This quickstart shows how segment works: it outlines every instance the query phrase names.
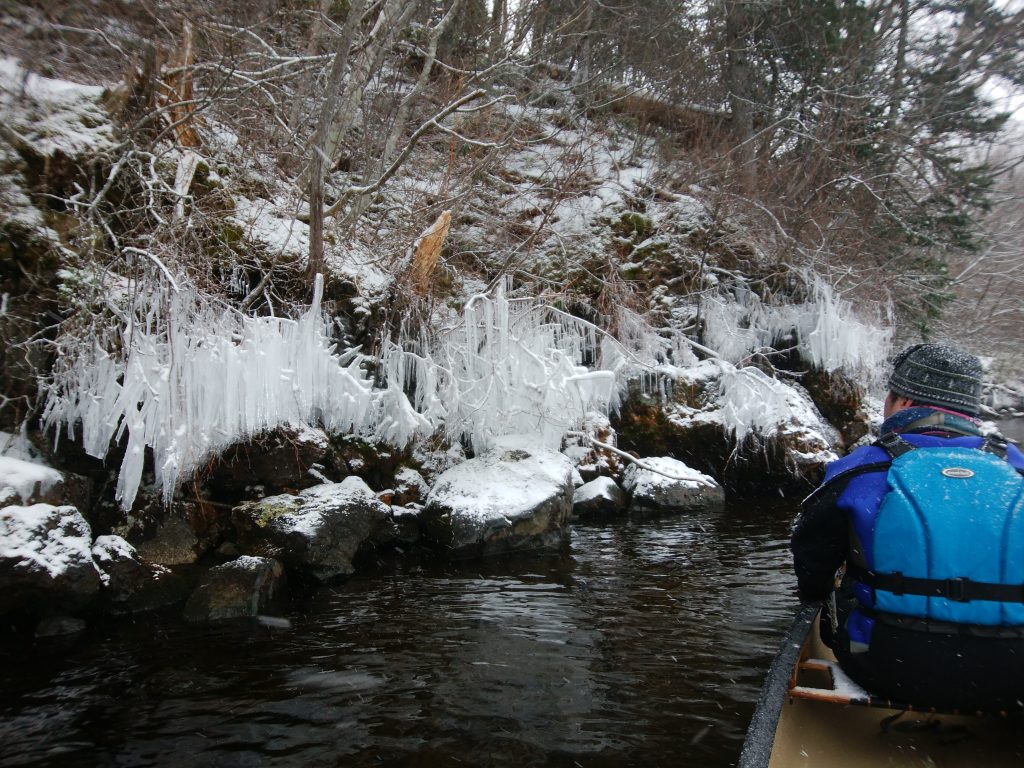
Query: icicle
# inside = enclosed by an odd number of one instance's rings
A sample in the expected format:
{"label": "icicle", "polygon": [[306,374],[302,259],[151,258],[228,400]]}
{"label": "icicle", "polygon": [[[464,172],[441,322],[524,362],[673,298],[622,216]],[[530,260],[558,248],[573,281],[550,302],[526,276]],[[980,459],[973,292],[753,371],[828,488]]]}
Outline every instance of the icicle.
{"label": "icicle", "polygon": [[177,486],[208,459],[235,443],[282,424],[319,424],[336,431],[354,431],[403,443],[428,426],[406,401],[397,377],[386,391],[374,391],[355,354],[343,358],[333,353],[320,308],[324,284],[318,276],[311,307],[299,320],[247,317],[203,299],[186,284],[172,297],[159,279],[140,283],[128,327],[121,330],[127,357],[113,357],[91,339],[63,350],[64,366],[57,371],[45,408],[44,423],[55,430],[81,422],[86,451],[101,458],[116,435],[127,434],[128,449],[118,477],[117,497],[124,509],[131,507],[140,484],[146,447],[154,451],[156,480],[168,502]]}

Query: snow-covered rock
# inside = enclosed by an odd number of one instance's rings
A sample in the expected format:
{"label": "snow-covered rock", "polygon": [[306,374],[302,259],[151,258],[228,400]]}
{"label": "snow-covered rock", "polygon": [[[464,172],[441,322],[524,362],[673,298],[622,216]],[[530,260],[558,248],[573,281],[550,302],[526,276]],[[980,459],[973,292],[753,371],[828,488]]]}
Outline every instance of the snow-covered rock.
{"label": "snow-covered rock", "polygon": [[664,368],[669,379],[671,403],[633,391],[615,420],[623,446],[686,459],[717,477],[729,490],[751,495],[790,492],[804,494],[812,489],[821,468],[838,457],[832,448],[842,442],[839,433],[824,419],[807,391],[798,384],[771,378],[755,367],[740,369],[718,360],[707,360],[690,368]]}
{"label": "snow-covered rock", "polygon": [[92,538],[89,524],[75,507],[35,504],[30,506],[8,506],[0,510],[0,613],[20,608],[43,614],[55,607],[73,610],[83,607],[95,596],[101,585],[100,573],[94,563],[91,550]]}
{"label": "snow-covered rock", "polygon": [[[587,437],[580,435],[566,438],[562,453],[572,459],[583,480],[590,481],[600,477],[621,477],[625,462],[615,453],[598,447]],[[600,443],[613,447],[617,447],[617,435],[606,414],[591,411],[587,413],[580,431]]]}
{"label": "snow-covered rock", "polygon": [[389,519],[389,509],[359,477],[351,476],[340,483],[328,483],[304,490],[297,495],[279,495],[240,505],[233,510],[232,519],[237,530],[239,548],[242,554],[278,558],[290,569],[324,582],[350,575],[354,572],[353,559],[357,552]]}
{"label": "snow-covered rock", "polygon": [[88,478],[67,472],[58,471],[49,465],[46,459],[24,434],[13,434],[0,431],[0,508],[9,504],[28,505],[44,503],[56,506],[71,505],[83,511],[91,506],[91,484]]}
{"label": "snow-covered rock", "polygon": [[393,503],[400,506],[405,506],[411,503],[421,503],[429,493],[430,487],[419,472],[411,468],[404,467],[396,472],[393,487],[394,494]]}
{"label": "snow-covered rock", "polygon": [[624,514],[627,508],[628,500],[625,493],[613,479],[606,477],[598,477],[576,489],[573,501],[573,517],[580,519],[608,518]]}
{"label": "snow-covered rock", "polygon": [[60,472],[42,464],[8,456],[0,456],[0,499],[11,499],[8,503],[31,504],[41,502],[53,505],[60,501],[59,497],[63,487],[63,477]]}
{"label": "snow-covered rock", "polygon": [[422,517],[428,541],[459,556],[485,556],[516,551],[559,547],[567,541],[569,519],[572,506],[574,468],[570,459],[560,453],[537,447],[524,438],[506,437],[498,440],[495,448],[441,474],[427,498]]}
{"label": "snow-covered rock", "polygon": [[654,457],[641,460],[643,465],[634,464],[627,468],[624,479],[624,488],[630,496],[629,512],[631,516],[639,516],[692,511],[720,506],[724,501],[724,492],[714,479],[690,467],[683,462],[669,457]]}
{"label": "snow-covered rock", "polygon": [[210,569],[205,575],[203,580],[186,602],[183,613],[185,620],[193,622],[203,622],[242,617],[258,616],[273,608],[281,596],[285,583],[284,569],[281,563],[271,558],[242,556],[237,559]]}

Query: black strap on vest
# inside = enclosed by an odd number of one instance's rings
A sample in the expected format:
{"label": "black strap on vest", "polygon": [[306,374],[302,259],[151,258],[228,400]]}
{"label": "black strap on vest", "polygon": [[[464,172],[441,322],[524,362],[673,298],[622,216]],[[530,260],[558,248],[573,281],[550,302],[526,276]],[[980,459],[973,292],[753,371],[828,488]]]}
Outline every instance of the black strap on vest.
{"label": "black strap on vest", "polygon": [[958,602],[968,602],[977,600],[1010,603],[1024,603],[1024,584],[1002,584],[974,581],[966,578],[930,579],[906,576],[899,572],[887,573],[876,573],[850,561],[847,565],[847,572],[857,580],[873,588],[888,591],[898,596],[906,594],[918,596],[943,598]]}
{"label": "black strap on vest", "polygon": [[[896,433],[887,433],[872,444],[881,448],[887,452],[893,460],[906,453],[920,447],[914,445]],[[992,454],[1002,459],[1007,459],[1007,441],[992,434],[984,437],[980,445],[976,449]]]}

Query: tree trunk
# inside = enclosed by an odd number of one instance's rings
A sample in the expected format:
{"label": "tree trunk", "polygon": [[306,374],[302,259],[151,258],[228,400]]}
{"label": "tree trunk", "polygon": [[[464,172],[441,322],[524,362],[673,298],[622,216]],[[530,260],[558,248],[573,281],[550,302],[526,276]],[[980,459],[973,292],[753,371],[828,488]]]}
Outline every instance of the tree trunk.
{"label": "tree trunk", "polygon": [[304,181],[307,190],[310,209],[310,239],[307,275],[311,281],[316,274],[323,271],[324,259],[323,226],[323,202],[324,160],[329,156],[327,152],[330,130],[337,110],[355,31],[363,11],[365,0],[354,0],[351,7],[340,37],[329,75],[326,96],[321,108],[316,130],[311,143],[309,163]]}
{"label": "tree trunk", "polygon": [[752,191],[756,184],[756,173],[753,134],[753,111],[751,78],[752,74],[749,62],[748,45],[749,23],[744,0],[726,0],[726,14],[725,27],[727,51],[725,79],[731,111],[731,134],[734,144],[732,154],[734,159],[733,164],[742,189],[746,192]]}

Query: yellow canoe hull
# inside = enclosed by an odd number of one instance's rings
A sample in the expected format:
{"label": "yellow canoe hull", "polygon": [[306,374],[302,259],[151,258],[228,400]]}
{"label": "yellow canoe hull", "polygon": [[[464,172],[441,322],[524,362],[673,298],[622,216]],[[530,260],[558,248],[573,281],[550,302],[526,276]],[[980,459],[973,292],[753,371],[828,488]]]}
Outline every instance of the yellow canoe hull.
{"label": "yellow canoe hull", "polygon": [[[870,768],[911,766],[915,768],[1022,768],[1024,764],[1024,717],[958,715],[911,711],[864,703],[866,695],[843,678],[841,671],[831,672],[835,657],[819,638],[816,612],[806,605],[776,658],[751,725],[739,764],[740,768]],[[788,680],[778,680],[788,672]]]}

